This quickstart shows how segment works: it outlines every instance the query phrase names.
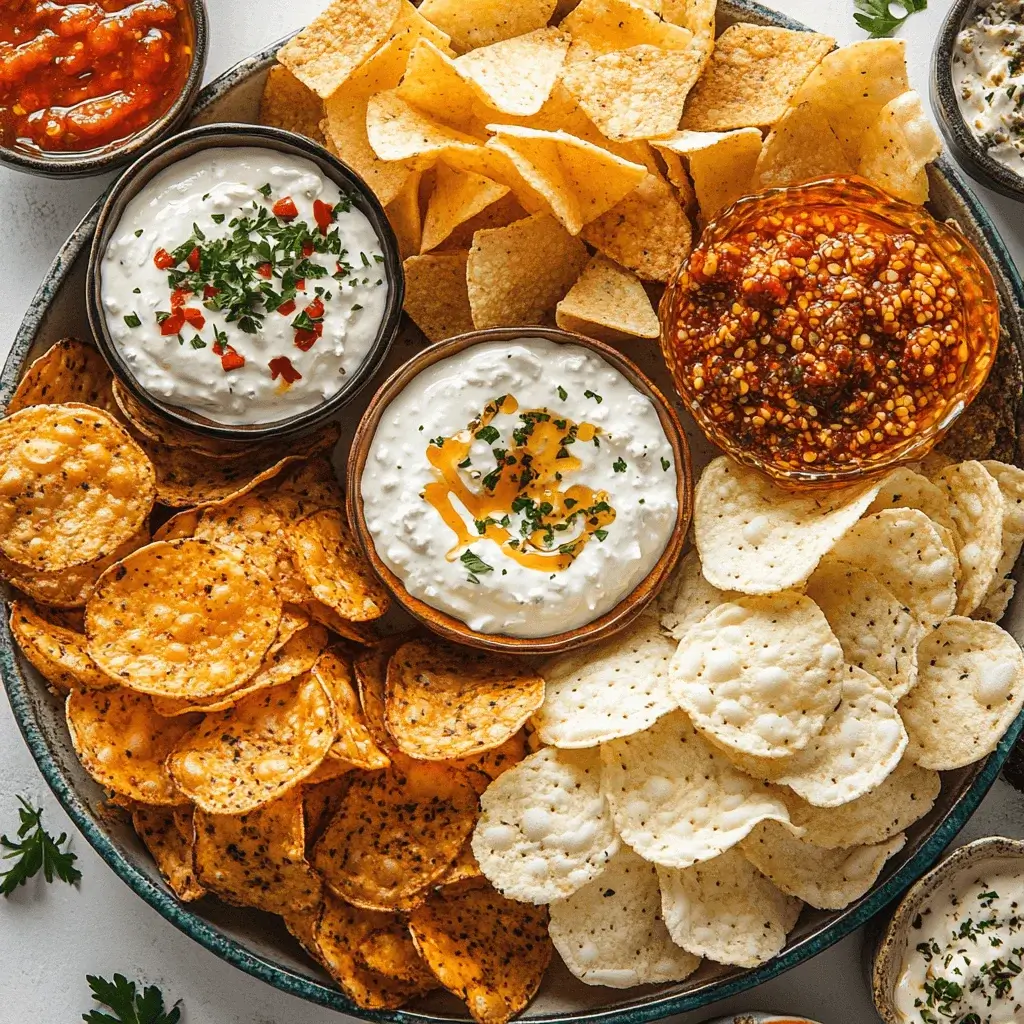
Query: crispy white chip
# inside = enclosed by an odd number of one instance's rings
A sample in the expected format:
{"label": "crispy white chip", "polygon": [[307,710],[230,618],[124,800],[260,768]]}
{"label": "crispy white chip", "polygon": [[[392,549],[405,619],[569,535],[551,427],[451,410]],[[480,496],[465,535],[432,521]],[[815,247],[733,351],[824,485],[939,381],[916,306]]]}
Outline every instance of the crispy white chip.
{"label": "crispy white chip", "polygon": [[686,555],[658,598],[658,607],[662,628],[676,640],[682,640],[688,629],[703,619],[708,613],[721,604],[739,597],[738,592],[721,590],[709,583],[703,575],[699,553],[694,548]]}
{"label": "crispy white chip", "polygon": [[1002,553],[996,571],[996,580],[982,604],[989,615],[998,609],[999,614],[991,621],[997,621],[1001,616],[1013,592],[1013,581],[1005,578],[1013,571],[1024,544],[1024,470],[1012,465],[986,460],[983,465],[997,482],[1003,499],[1002,542]]}
{"label": "crispy white chip", "polygon": [[787,931],[791,929],[800,913],[801,903],[782,892],[764,876],[737,850],[730,850],[710,861],[682,870],[659,868],[663,918],[673,941],[688,952],[724,964],[752,968],[774,957],[785,946]]}
{"label": "crispy white chip", "polygon": [[472,850],[486,878],[503,894],[518,901],[541,904],[565,898],[599,876],[620,846],[600,784],[601,767],[598,751],[563,751],[544,747],[501,774],[486,790],[481,799],[481,815],[472,837]]}
{"label": "crispy white chip", "polygon": [[711,859],[735,845],[763,820],[789,821],[784,803],[765,787],[737,770],[722,753],[711,748],[681,711],[663,717],[646,732],[614,740],[602,746],[602,787],[612,807],[615,824],[622,839],[646,860],[669,867],[683,868]]}
{"label": "crispy white chip", "polygon": [[890,508],[915,508],[925,513],[933,522],[949,531],[955,542],[954,550],[959,547],[959,533],[950,511],[950,501],[945,489],[934,483],[921,473],[907,467],[900,467],[887,474],[875,499],[867,510],[869,515]]}
{"label": "crispy white chip", "polygon": [[698,728],[729,749],[760,757],[783,758],[809,745],[840,701],[843,683],[843,652],[824,615],[811,600],[793,591],[762,597],[741,597],[721,605],[689,629],[670,665],[670,687],[679,704]]}
{"label": "crispy white chip", "polygon": [[942,153],[942,140],[925,110],[923,101],[916,91],[910,90],[890,101],[880,113],[877,121],[862,138],[857,173],[881,187],[889,194],[913,203],[924,204],[929,198],[929,186],[925,166]]}
{"label": "crispy white chip", "polygon": [[586,984],[617,988],[630,988],[637,985],[684,980],[698,968],[701,960],[674,944],[662,919],[657,868],[624,847],[610,862],[603,875],[568,898],[550,905],[549,935],[568,969]]}
{"label": "crispy white chip", "polygon": [[852,528],[876,495],[878,484],[820,493],[797,493],[785,491],[760,474],[723,456],[712,462],[703,473],[696,489],[694,519],[695,539],[707,581],[722,590],[735,590],[749,594],[767,594],[800,585],[810,577],[821,558]]}
{"label": "crispy white chip", "polygon": [[909,756],[920,766],[940,771],[967,766],[993,751],[1024,705],[1024,655],[1015,639],[996,624],[956,616],[943,622],[919,646],[919,684],[898,705],[910,737]]}
{"label": "crispy white chip", "polygon": [[545,703],[534,713],[533,722],[542,741],[560,748],[594,747],[608,740],[642,731],[676,706],[668,687],[668,666],[677,645],[663,636],[656,618],[644,614],[633,626],[602,643],[558,656],[545,663],[540,670],[545,682]]}

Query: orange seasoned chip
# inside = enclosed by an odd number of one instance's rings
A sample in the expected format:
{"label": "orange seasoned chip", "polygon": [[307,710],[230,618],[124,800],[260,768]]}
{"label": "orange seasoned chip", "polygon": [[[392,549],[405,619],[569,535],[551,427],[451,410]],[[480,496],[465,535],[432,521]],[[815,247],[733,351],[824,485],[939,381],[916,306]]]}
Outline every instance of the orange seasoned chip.
{"label": "orange seasoned chip", "polygon": [[272,655],[279,650],[300,631],[305,629],[311,624],[311,618],[302,607],[292,604],[284,604],[282,610],[282,617],[278,628],[278,632],[267,653]]}
{"label": "orange seasoned chip", "polygon": [[[207,892],[196,878],[193,862],[192,807],[177,808],[137,805],[132,812],[133,828],[153,857],[162,876],[177,898],[186,903],[202,898]],[[187,837],[181,825],[181,815],[186,815],[188,823]]]}
{"label": "orange seasoned chip", "polygon": [[69,336],[57,342],[27,368],[7,408],[7,414],[11,415],[29,406],[77,403],[97,407],[109,412],[115,409],[111,388],[113,378],[110,370],[98,349]]}
{"label": "orange seasoned chip", "polygon": [[373,644],[379,638],[374,622],[356,622],[343,618],[332,608],[314,598],[306,602],[303,606],[313,620],[325,626],[342,638],[364,646]]}
{"label": "orange seasoned chip", "polygon": [[175,805],[187,802],[187,797],[178,791],[167,768],[166,758],[180,739],[196,725],[199,717],[191,715],[168,721],[156,713],[148,696],[122,688],[107,691],[72,691],[67,698],[66,719],[72,742],[83,767],[105,789],[140,802],[153,805]]}
{"label": "orange seasoned chip", "polygon": [[527,739],[525,730],[520,730],[498,746],[478,754],[456,759],[451,762],[452,766],[475,771],[482,774],[488,780],[493,780],[525,758],[527,753]]}
{"label": "orange seasoned chip", "polygon": [[290,70],[282,65],[275,65],[269,70],[260,105],[259,123],[265,125],[295,132],[322,144],[325,139],[319,124],[324,116],[324,104],[322,99],[307,86],[296,78]]}
{"label": "orange seasoned chip", "polygon": [[472,883],[484,877],[472,849],[471,840],[463,846],[455,862],[444,877],[440,880],[439,885],[444,886]]}
{"label": "orange seasoned chip", "polygon": [[217,815],[195,810],[195,868],[199,882],[225,902],[279,914],[319,906],[323,885],[305,859],[305,830],[301,793],[296,789],[249,813],[238,815]]}
{"label": "orange seasoned chip", "polygon": [[356,961],[366,969],[385,976],[426,988],[437,988],[437,980],[420,956],[413,941],[407,923],[396,917],[390,923],[373,931],[360,942],[355,954]]}
{"label": "orange seasoned chip", "polygon": [[418,950],[443,986],[463,1000],[475,1020],[483,1024],[503,1024],[526,1007],[538,988],[553,952],[547,933],[548,908],[513,902],[487,886],[465,888],[441,888],[411,914],[409,926]]}
{"label": "orange seasoned chip", "polygon": [[436,253],[408,258],[404,264],[406,286],[404,308],[429,341],[436,342],[474,330],[468,292],[467,275],[468,251]]}
{"label": "orange seasoned chip", "polygon": [[323,652],[313,667],[313,672],[333,699],[338,717],[338,734],[328,756],[369,771],[384,768],[390,764],[390,758],[375,740],[368,726],[354,686],[354,673],[350,663],[337,648]]}
{"label": "orange seasoned chip", "polygon": [[213,814],[244,814],[273,801],[312,774],[325,758],[335,736],[336,720],[331,701],[318,680],[310,674],[285,684],[257,692],[224,711],[206,715],[201,724],[179,741],[167,761],[169,770],[182,792],[204,811]]}
{"label": "orange seasoned chip", "polygon": [[386,709],[385,702],[386,680],[388,662],[395,651],[406,641],[399,637],[383,641],[356,657],[353,663],[360,701],[368,728],[380,748],[386,751],[394,747],[394,740],[387,731],[385,720]]}
{"label": "orange seasoned chip", "polygon": [[402,646],[389,661],[386,689],[386,728],[404,753],[423,760],[445,760],[479,753],[498,747],[518,732],[544,699],[544,680],[517,660],[434,641],[416,640]]}
{"label": "orange seasoned chip", "polygon": [[153,532],[152,541],[168,541],[193,537],[202,513],[202,509],[186,509],[173,515]]}
{"label": "orange seasoned chip", "polygon": [[407,909],[424,900],[428,888],[449,870],[473,828],[477,815],[477,795],[465,774],[440,765],[420,764],[404,758],[402,762],[382,771],[354,773],[338,810],[314,848],[312,860],[316,869],[335,893],[356,906],[379,910]]}
{"label": "orange seasoned chip", "polygon": [[316,457],[289,466],[276,477],[257,488],[260,494],[266,496],[278,513],[287,520],[298,520],[323,508],[344,506],[344,497],[333,466],[327,458]]}
{"label": "orange seasoned chip", "polygon": [[[337,811],[349,783],[348,773],[352,767],[343,767],[339,761],[334,763],[345,769],[332,777],[320,779],[316,777],[321,769],[305,780],[301,788],[305,823],[306,845],[307,849],[311,849]],[[326,760],[320,768],[329,765]]]}
{"label": "orange seasoned chip", "polygon": [[89,405],[34,405],[0,421],[0,550],[8,559],[35,570],[56,571],[104,558],[143,529],[155,498],[154,468],[145,454],[113,416]]}
{"label": "orange seasoned chip", "polygon": [[385,614],[390,604],[390,598],[365,558],[341,509],[324,509],[294,524],[289,531],[287,538],[297,568],[317,599],[336,611],[342,618],[357,622],[373,620]]}
{"label": "orange seasoned chip", "polygon": [[59,689],[67,691],[81,689],[103,690],[116,688],[117,683],[99,669],[89,654],[85,635],[47,619],[25,601],[14,601],[11,607],[10,622],[12,634],[27,659],[46,680]]}
{"label": "orange seasoned chip", "polygon": [[264,573],[250,561],[228,549],[195,538],[169,542],[157,542],[135,552],[103,574],[87,604],[86,623],[90,654],[107,674],[138,691],[162,696],[191,698],[213,696],[237,689],[256,673],[279,628],[283,604]]}

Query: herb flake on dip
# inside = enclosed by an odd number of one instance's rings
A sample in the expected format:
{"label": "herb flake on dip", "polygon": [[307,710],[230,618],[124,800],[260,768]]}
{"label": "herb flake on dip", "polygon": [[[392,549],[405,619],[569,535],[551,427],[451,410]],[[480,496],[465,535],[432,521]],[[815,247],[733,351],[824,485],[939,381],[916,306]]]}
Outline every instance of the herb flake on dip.
{"label": "herb flake on dip", "polygon": [[585,626],[614,608],[654,569],[672,534],[678,516],[677,475],[673,451],[653,403],[601,357],[581,347],[525,335],[513,342],[482,343],[434,364],[415,377],[382,413],[360,482],[364,516],[379,557],[401,578],[410,595],[465,622],[474,631],[537,638]]}
{"label": "herb flake on dip", "polygon": [[111,338],[139,385],[161,402],[189,409],[223,425],[271,423],[315,408],[339,392],[373,347],[385,314],[388,292],[382,244],[369,220],[312,161],[270,150],[242,147],[206,149],[159,172],[128,204],[106,250],[101,267],[101,302]]}

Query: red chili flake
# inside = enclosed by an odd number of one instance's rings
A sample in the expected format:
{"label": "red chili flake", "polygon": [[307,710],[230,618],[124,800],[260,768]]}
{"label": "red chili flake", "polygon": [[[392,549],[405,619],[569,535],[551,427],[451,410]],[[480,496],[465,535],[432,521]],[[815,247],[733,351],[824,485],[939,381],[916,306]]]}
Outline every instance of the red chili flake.
{"label": "red chili flake", "polygon": [[272,208],[274,215],[279,218],[285,220],[293,219],[298,216],[298,211],[296,206],[291,197],[285,197],[276,201]]}
{"label": "red chili flake", "polygon": [[219,294],[219,289],[211,285],[205,285],[203,291],[203,299],[209,299]]}
{"label": "red chili flake", "polygon": [[258,265],[256,269],[259,275],[267,279],[271,279],[273,271],[270,262],[265,262]]}
{"label": "red chili flake", "polygon": [[284,356],[280,356],[273,359],[269,362],[272,380],[276,380],[280,376],[284,382],[290,385],[296,381],[302,379],[302,375],[295,369],[288,357]]}
{"label": "red chili flake", "polygon": [[305,242],[302,248],[303,257],[308,257],[312,256],[315,250],[315,245],[311,242]]}
{"label": "red chili flake", "polygon": [[159,248],[154,256],[154,265],[161,270],[165,270],[173,268],[176,264],[174,258],[166,249]]}
{"label": "red chili flake", "polygon": [[226,372],[244,367],[246,361],[244,357],[238,353],[228,344],[221,358],[222,369]]}
{"label": "red chili flake", "polygon": [[201,311],[195,307],[186,307],[181,311],[186,322],[198,331],[203,329],[205,325],[205,318]]}
{"label": "red chili flake", "polygon": [[330,225],[335,221],[334,209],[332,205],[318,199],[314,201],[313,210],[315,220],[322,234],[326,235]]}
{"label": "red chili flake", "polygon": [[302,329],[297,329],[295,333],[295,344],[301,351],[308,351],[323,334],[323,322],[315,322],[312,330]]}
{"label": "red chili flake", "polygon": [[306,282],[304,278],[296,279],[295,285],[296,291],[305,291],[306,287]]}
{"label": "red chili flake", "polygon": [[318,295],[307,307],[305,311],[311,319],[315,320],[323,317],[325,310],[322,300]]}
{"label": "red chili flake", "polygon": [[200,270],[200,252],[197,246],[188,254],[186,261],[190,269],[194,272]]}
{"label": "red chili flake", "polygon": [[224,351],[224,346],[222,342],[218,338],[214,342],[212,348],[214,354],[218,356],[223,355]]}
{"label": "red chili flake", "polygon": [[294,300],[289,300],[277,307],[277,312],[282,315],[287,316],[294,312],[296,308],[296,304]]}
{"label": "red chili flake", "polygon": [[181,309],[177,309],[160,324],[160,331],[162,336],[172,336],[180,333],[184,325],[184,314]]}

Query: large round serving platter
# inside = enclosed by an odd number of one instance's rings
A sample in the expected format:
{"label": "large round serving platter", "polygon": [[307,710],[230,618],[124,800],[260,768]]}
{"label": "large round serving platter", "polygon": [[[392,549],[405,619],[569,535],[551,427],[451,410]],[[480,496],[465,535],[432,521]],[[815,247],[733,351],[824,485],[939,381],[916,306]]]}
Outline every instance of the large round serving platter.
{"label": "large round serving platter", "polygon": [[[99,787],[89,778],[75,756],[64,724],[63,705],[15,648],[8,625],[6,594],[0,632],[0,672],[21,731],[48,784],[89,842],[124,882],[173,924],[208,949],[255,977],[310,1001],[366,1019],[402,1022],[466,1020],[466,1009],[450,997],[431,996],[412,1008],[390,1012],[357,1010],[301,950],[276,917],[227,906],[211,898],[187,906],[178,902],[161,880],[152,861],[128,823],[111,812]],[[561,965],[552,965],[537,997],[522,1019],[549,1022],[589,1019],[614,1024],[636,1024],[691,1010],[750,988],[807,960],[859,927],[922,876],[966,822],[996,778],[1024,723],[1022,714],[987,761],[943,775],[942,791],[930,815],[909,830],[908,841],[868,894],[841,912],[805,911],[783,954],[754,971],[706,965],[686,982],[626,990],[588,987],[571,977]],[[0,408],[5,407],[26,364],[64,335],[86,336],[85,277],[87,250],[97,222],[98,201],[61,249],[30,306],[0,377]],[[994,273],[1002,307],[1005,341],[1024,354],[1024,287],[989,217],[949,161],[940,160],[929,169],[933,215],[954,220],[984,255]],[[276,45],[244,61],[211,83],[200,96],[192,118],[195,125],[223,121],[255,123],[266,74],[274,59]],[[411,324],[402,334],[375,380],[346,410],[336,464],[343,466],[352,432],[376,385],[425,343]],[[805,27],[748,0],[719,0],[719,30],[738,20],[797,29]],[[627,352],[667,395],[675,393],[656,345],[633,342]],[[713,451],[687,415],[679,408],[693,448],[695,471],[703,467]],[[1024,641],[1024,598],[1019,590],[1002,624],[1020,641]]]}

